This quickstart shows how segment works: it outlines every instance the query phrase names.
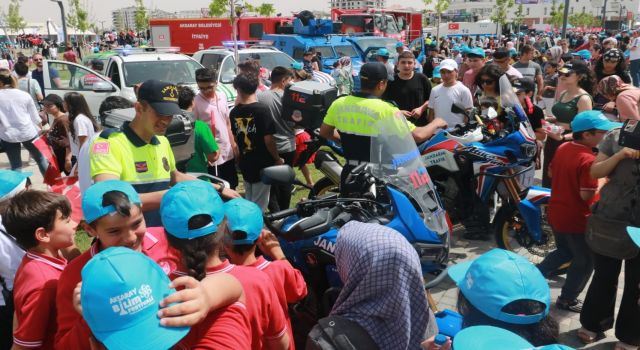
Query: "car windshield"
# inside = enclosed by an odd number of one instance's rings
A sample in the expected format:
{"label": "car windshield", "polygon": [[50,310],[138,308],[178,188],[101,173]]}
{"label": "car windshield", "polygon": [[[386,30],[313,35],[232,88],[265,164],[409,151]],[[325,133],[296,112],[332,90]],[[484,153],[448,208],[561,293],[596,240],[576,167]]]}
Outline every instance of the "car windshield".
{"label": "car windshield", "polygon": [[395,20],[393,16],[389,15],[385,15],[384,17],[386,25],[386,29],[385,32],[389,34],[395,34],[399,33],[398,27]]}
{"label": "car windshield", "polygon": [[123,64],[123,70],[125,85],[128,87],[132,87],[137,84],[145,81],[152,77],[156,79],[176,84],[195,84],[195,71],[203,66],[193,60],[175,60],[173,61],[155,61],[133,62],[127,62]]}
{"label": "car windshield", "polygon": [[316,46],[311,48],[316,50],[315,51],[319,53],[323,58],[334,58],[336,57],[331,47],[329,46]]}
{"label": "car windshield", "polygon": [[361,49],[364,53],[369,47],[383,47],[387,48],[391,53],[395,52],[395,45],[397,40],[391,38],[377,37],[373,37],[371,38],[365,38],[359,39],[355,42]]}
{"label": "car windshield", "polygon": [[[279,51],[274,51],[272,52],[262,52],[258,53],[260,57],[260,65],[270,70],[278,66],[289,68],[294,60],[284,53]],[[240,53],[240,60],[241,62],[250,58],[251,53]]]}
{"label": "car windshield", "polygon": [[353,46],[349,45],[343,45],[341,46],[335,46],[334,48],[336,52],[338,57],[342,57],[346,56],[351,57],[357,57],[358,55],[356,51]]}

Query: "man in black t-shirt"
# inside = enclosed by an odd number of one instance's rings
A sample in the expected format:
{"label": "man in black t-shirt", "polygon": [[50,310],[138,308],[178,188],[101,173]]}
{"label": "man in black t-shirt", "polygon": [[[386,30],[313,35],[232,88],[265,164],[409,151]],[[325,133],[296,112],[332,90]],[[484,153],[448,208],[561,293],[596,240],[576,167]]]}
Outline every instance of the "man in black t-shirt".
{"label": "man in black t-shirt", "polygon": [[398,66],[399,71],[395,76],[394,80],[389,82],[382,98],[386,100],[394,102],[408,120],[412,121],[417,126],[423,126],[427,124],[427,115],[426,111],[431,90],[431,84],[428,78],[423,74],[415,72],[415,61],[414,56],[411,52],[405,51],[398,56]]}
{"label": "man in black t-shirt", "polygon": [[232,130],[238,146],[240,155],[239,166],[244,179],[245,198],[256,203],[264,212],[268,205],[270,190],[270,186],[262,183],[260,177],[260,171],[268,166],[285,164],[283,160],[279,155],[273,135],[275,131],[275,126],[267,106],[257,101],[256,92],[259,82],[259,74],[251,66],[241,67],[244,63],[240,63],[241,72],[233,81],[233,86],[237,90],[238,98],[238,105],[231,110],[230,115]]}
{"label": "man in black t-shirt", "polygon": [[437,55],[437,47],[429,45],[427,49],[428,54],[423,65],[423,74],[429,78],[433,78],[433,72],[434,68],[438,66],[441,60]]}

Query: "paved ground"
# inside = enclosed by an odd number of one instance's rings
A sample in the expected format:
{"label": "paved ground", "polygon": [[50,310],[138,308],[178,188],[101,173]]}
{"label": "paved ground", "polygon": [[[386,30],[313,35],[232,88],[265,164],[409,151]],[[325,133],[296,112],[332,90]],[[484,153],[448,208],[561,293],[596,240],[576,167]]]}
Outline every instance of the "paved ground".
{"label": "paved ground", "polygon": [[[606,333],[607,337],[596,343],[588,346],[582,347],[576,336],[577,329],[580,328],[579,318],[579,314],[556,309],[553,304],[551,307],[551,313],[558,321],[560,325],[561,338],[561,343],[574,347],[582,349],[613,349],[616,340],[612,329]],[[460,230],[455,231],[452,240],[451,263],[460,262],[466,260],[473,259],[485,252],[495,247],[495,243],[491,241],[484,242],[474,241],[459,240],[460,234]],[[440,309],[450,309],[455,310],[456,301],[458,289],[448,278],[439,286],[432,290],[432,294]],[[29,157],[27,152],[23,150],[24,171],[31,171],[33,174],[32,180],[35,188],[40,189],[46,189],[46,186],[42,185],[42,177],[34,163],[28,164]],[[553,303],[560,293],[560,289],[564,281],[564,276],[560,276],[549,281]],[[8,159],[4,153],[0,153],[0,169],[5,169],[9,168]],[[623,274],[621,274],[621,280],[619,284],[617,305],[619,305],[622,294],[623,279]],[[586,290],[581,294],[580,298],[584,300]],[[536,177],[540,178],[539,172]]]}

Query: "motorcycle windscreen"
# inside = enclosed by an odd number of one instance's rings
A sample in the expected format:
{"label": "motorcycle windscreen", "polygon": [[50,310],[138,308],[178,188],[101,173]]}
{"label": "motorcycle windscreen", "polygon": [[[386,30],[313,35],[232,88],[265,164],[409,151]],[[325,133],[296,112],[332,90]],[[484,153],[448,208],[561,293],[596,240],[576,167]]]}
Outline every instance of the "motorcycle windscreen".
{"label": "motorcycle windscreen", "polygon": [[524,111],[524,109],[521,104],[507,75],[505,74],[499,78],[500,96],[501,105],[506,112],[508,118],[514,118],[520,126],[520,130],[527,134],[528,137],[535,139],[535,134],[530,122]]}
{"label": "motorcycle windscreen", "polygon": [[433,183],[422,161],[417,147],[410,130],[409,124],[404,116],[399,112],[395,115],[381,116],[371,129],[376,132],[376,136],[371,138],[370,168],[372,175],[387,182],[413,199],[421,210],[424,223],[430,230],[442,235],[448,231],[448,227],[445,212],[441,204]]}

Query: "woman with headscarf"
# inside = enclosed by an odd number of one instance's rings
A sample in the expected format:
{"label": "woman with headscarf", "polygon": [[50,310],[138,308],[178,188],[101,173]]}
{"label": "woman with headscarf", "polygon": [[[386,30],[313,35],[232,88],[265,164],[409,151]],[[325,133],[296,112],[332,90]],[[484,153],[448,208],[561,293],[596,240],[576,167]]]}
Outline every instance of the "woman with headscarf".
{"label": "woman with headscarf", "polygon": [[339,63],[340,65],[337,71],[336,85],[338,90],[338,96],[347,95],[351,94],[352,89],[354,84],[353,77],[353,70],[350,57],[346,56],[339,59]]}
{"label": "woman with headscarf", "polygon": [[606,103],[602,106],[603,111],[610,112],[617,110],[618,120],[623,122],[628,119],[640,120],[640,88],[635,87],[629,83],[625,82],[622,78],[616,75],[611,75],[604,78],[598,83],[598,91],[611,102]]}
{"label": "woman with headscarf", "polygon": [[331,311],[331,315],[337,315],[357,323],[364,328],[380,349],[419,349],[421,342],[437,333],[437,327],[426,298],[419,258],[415,250],[399,232],[383,226],[352,221],[341,228],[337,240],[335,253],[338,272],[344,285]]}

